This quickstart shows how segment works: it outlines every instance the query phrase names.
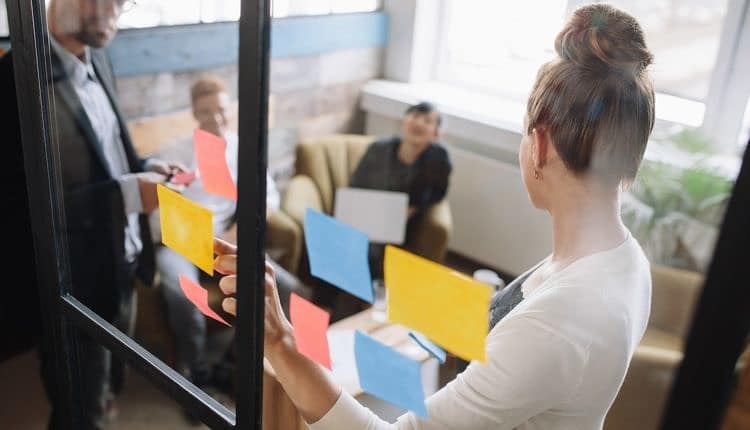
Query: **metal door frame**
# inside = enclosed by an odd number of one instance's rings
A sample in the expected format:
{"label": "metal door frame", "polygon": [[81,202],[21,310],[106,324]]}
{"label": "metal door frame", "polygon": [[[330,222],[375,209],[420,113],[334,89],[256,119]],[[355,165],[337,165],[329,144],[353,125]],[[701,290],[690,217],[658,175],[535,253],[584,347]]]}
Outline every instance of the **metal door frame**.
{"label": "metal door frame", "polygon": [[[46,348],[55,353],[57,397],[61,400],[60,428],[79,428],[83,411],[78,381],[81,370],[75,357],[77,335],[85,333],[109,349],[114,356],[124,361],[209,426],[216,429],[261,429],[262,409],[264,288],[240,288],[237,294],[239,311],[235,323],[238,370],[236,414],[199,389],[138,344],[72,296],[65,228],[59,147],[53,138],[53,103],[49,95],[50,76],[49,51],[44,0],[8,0],[7,5],[28,192],[32,228]],[[239,163],[246,168],[238,173],[238,189],[238,241],[242,247],[238,263],[239,280],[247,280],[246,285],[263,285],[265,266],[264,243],[266,226],[265,203],[267,152],[267,111],[270,29],[270,0],[242,0],[239,28],[239,136],[243,144],[239,146]]]}

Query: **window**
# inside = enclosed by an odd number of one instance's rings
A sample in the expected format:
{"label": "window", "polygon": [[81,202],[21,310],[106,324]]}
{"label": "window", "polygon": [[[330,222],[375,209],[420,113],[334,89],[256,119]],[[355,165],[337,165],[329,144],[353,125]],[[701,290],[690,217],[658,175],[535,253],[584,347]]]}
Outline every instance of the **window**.
{"label": "window", "polygon": [[745,146],[750,138],[750,98],[748,98],[741,127],[740,132],[738,139],[738,144],[741,150],[746,150]]}
{"label": "window", "polygon": [[240,0],[138,0],[135,7],[121,16],[120,21],[120,28],[138,28],[149,27],[222,21],[233,21],[238,19],[240,15]]}
{"label": "window", "polygon": [[727,0],[699,0],[676,2],[655,2],[651,0],[613,0],[608,3],[627,11],[637,17],[644,29],[649,47],[654,54],[654,63],[650,68],[658,92],[702,102],[706,98],[716,61],[724,18],[727,10]]}
{"label": "window", "polygon": [[0,0],[0,38],[9,37],[9,30],[5,0]]}
{"label": "window", "polygon": [[[437,81],[493,94],[519,101],[525,100],[535,79],[539,66],[554,57],[554,39],[569,13],[582,2],[575,0],[532,0],[514,3],[512,8],[506,2],[486,2],[479,0],[444,0],[442,15],[442,49],[438,52],[434,76]],[[683,1],[614,0],[610,3],[633,14],[644,28],[649,46],[656,58],[651,70],[657,91],[657,118],[696,127],[703,123],[708,94],[717,60],[728,1],[701,0]]]}
{"label": "window", "polygon": [[[240,15],[240,0],[138,0],[136,7],[121,16],[120,21],[120,28],[138,28],[168,25],[173,25],[227,21],[236,21]],[[380,6],[380,0],[272,0],[272,11],[273,17],[283,17],[303,15],[322,15],[336,13],[371,12],[377,10]]]}
{"label": "window", "polygon": [[514,3],[512,8],[506,2],[488,2],[480,0],[446,0],[443,15],[444,48],[438,55],[438,67],[436,76],[438,80],[490,91],[519,100],[525,98],[533,83],[539,66],[554,57],[553,40],[565,17],[566,0],[532,0]]}
{"label": "window", "polygon": [[316,15],[336,13],[372,12],[380,7],[380,0],[273,0],[272,5],[272,11],[273,17],[281,17],[301,15]]}

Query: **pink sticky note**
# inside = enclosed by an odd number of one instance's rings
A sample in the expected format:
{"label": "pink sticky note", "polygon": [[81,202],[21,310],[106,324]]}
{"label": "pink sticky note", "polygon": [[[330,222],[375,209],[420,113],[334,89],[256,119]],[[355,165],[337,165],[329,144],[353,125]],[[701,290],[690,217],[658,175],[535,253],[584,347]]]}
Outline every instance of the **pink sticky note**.
{"label": "pink sticky note", "polygon": [[183,275],[179,275],[179,280],[180,286],[183,292],[194,305],[205,315],[230,327],[232,326],[208,306],[208,292],[198,284]]}
{"label": "pink sticky note", "polygon": [[298,351],[305,356],[331,370],[331,361],[327,336],[327,330],[329,325],[330,317],[327,312],[304,299],[292,292],[290,300],[290,315]]}
{"label": "pink sticky note", "polygon": [[196,178],[195,172],[180,172],[174,175],[173,175],[169,182],[180,185],[188,185],[193,182]]}
{"label": "pink sticky note", "polygon": [[233,200],[237,200],[237,188],[231,176],[225,155],[226,147],[225,141],[221,138],[205,131],[196,128],[194,135],[194,141],[195,153],[201,180],[203,184],[205,191],[214,194]]}

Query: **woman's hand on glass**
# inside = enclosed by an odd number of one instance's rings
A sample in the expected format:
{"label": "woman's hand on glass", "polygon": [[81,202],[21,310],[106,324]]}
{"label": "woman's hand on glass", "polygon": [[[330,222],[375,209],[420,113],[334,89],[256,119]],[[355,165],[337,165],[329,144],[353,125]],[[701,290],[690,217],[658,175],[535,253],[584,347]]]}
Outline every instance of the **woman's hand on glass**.
{"label": "woman's hand on glass", "polygon": [[[266,261],[265,268],[265,307],[264,342],[266,355],[281,345],[294,346],[294,339],[292,327],[284,314],[279,297],[273,267]],[[237,250],[236,246],[215,237],[214,242],[214,252],[217,256],[214,262],[214,267],[216,271],[224,275],[219,283],[220,288],[227,297],[222,301],[222,309],[235,316],[237,306],[235,296],[237,289]]]}

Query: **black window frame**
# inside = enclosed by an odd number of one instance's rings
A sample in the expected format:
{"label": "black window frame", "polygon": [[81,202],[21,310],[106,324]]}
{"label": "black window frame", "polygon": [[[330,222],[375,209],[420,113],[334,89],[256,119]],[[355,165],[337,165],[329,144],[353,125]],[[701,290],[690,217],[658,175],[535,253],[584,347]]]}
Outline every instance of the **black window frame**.
{"label": "black window frame", "polygon": [[[213,429],[261,429],[262,409],[264,288],[238,289],[238,313],[235,323],[237,361],[238,365],[236,411],[232,411],[196,387],[128,336],[120,331],[72,296],[63,207],[61,169],[57,143],[53,137],[53,104],[48,91],[51,83],[45,0],[7,0],[8,14],[22,139],[32,228],[44,331],[44,348],[55,353],[57,398],[61,400],[59,428],[79,428],[83,414],[80,389],[76,383],[82,370],[75,356],[77,338],[82,334],[88,335],[110,350],[113,356],[124,361]],[[244,168],[238,175],[238,241],[242,248],[238,258],[238,280],[255,280],[244,284],[262,285],[265,269],[264,241],[266,228],[265,205],[267,154],[267,113],[270,36],[270,0],[241,0],[241,15],[239,27],[239,135],[244,144],[239,147],[239,162]]]}

